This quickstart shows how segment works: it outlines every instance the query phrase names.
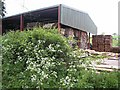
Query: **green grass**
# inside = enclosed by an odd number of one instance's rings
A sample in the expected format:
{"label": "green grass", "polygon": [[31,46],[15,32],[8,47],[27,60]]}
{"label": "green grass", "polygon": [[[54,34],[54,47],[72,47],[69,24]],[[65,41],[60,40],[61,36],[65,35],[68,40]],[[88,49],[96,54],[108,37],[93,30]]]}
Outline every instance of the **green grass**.
{"label": "green grass", "polygon": [[114,47],[118,46],[118,40],[113,39],[112,42],[112,46]]}
{"label": "green grass", "polygon": [[119,36],[115,35],[117,36],[112,36],[112,46],[115,47],[120,46],[120,42],[119,39],[120,41],[120,36]]}

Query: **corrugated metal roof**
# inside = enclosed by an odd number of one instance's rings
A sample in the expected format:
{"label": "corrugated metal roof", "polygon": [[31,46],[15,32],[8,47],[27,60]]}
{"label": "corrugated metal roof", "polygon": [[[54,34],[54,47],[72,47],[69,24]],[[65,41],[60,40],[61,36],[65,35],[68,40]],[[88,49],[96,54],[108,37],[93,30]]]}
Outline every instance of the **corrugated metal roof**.
{"label": "corrugated metal roof", "polygon": [[[82,11],[77,10],[70,7],[66,6],[62,4],[58,5],[55,5],[50,7],[38,9],[36,10],[30,11],[15,15],[3,18],[3,22],[7,22],[6,25],[3,26],[5,26],[9,24],[13,21],[13,23],[17,23],[14,21],[18,21],[18,23],[20,19],[20,15],[23,15],[24,16],[24,20],[31,21],[39,21],[43,19],[48,18],[51,20],[57,20],[58,12],[57,12],[59,5],[60,7],[61,12],[60,14],[61,18],[60,16],[60,23],[64,25],[65,25],[81,30],[89,32],[95,34],[97,34],[97,28],[93,21],[92,20],[87,13],[86,13]],[[36,20],[29,20],[31,19],[32,16],[32,19],[36,18],[34,19]],[[9,23],[10,19],[12,21]],[[52,8],[52,12],[51,10]]]}
{"label": "corrugated metal roof", "polygon": [[7,16],[3,17],[3,19],[9,18],[22,15],[26,14],[35,13],[33,12],[43,11],[48,9],[48,10],[52,8],[56,8],[60,5],[58,4],[59,5],[55,5],[47,7],[34,10],[21,13],[15,15]]}
{"label": "corrugated metal roof", "polygon": [[61,24],[62,24],[73,27],[74,28],[89,32],[95,34],[97,34],[97,28],[93,21],[92,20],[87,13],[73,9],[64,5],[61,5]]}

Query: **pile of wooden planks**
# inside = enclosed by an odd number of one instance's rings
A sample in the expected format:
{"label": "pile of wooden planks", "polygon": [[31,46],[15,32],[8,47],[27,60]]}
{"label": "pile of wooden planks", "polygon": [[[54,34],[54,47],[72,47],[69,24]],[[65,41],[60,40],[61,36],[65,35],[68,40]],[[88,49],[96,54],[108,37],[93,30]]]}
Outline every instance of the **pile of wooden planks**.
{"label": "pile of wooden planks", "polygon": [[110,52],[112,47],[112,36],[110,35],[93,35],[92,38],[92,49],[97,51],[104,52]]}
{"label": "pile of wooden planks", "polygon": [[118,47],[113,47],[112,46],[111,51],[115,53],[120,53],[120,46]]}
{"label": "pile of wooden planks", "polygon": [[104,39],[105,41],[104,40],[105,46],[105,51],[107,52],[111,51],[112,45],[112,36],[110,35],[105,35]]}

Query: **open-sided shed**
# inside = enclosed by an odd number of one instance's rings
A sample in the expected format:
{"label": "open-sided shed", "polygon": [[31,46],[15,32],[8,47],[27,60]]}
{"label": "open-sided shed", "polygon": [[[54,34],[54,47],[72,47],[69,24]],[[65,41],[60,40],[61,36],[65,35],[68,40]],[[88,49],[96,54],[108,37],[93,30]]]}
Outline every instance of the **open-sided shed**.
{"label": "open-sided shed", "polygon": [[[79,42],[83,41],[79,38],[83,36],[82,35],[86,37],[87,36],[87,32],[90,33],[95,34],[97,34],[97,28],[93,21],[92,20],[87,13],[74,9],[64,5],[60,4],[61,5],[57,5],[45,8],[34,10],[35,11],[30,11],[16,15],[11,16],[3,18],[2,22],[3,26],[2,25],[3,29],[2,28],[3,32],[3,33],[9,30],[16,30],[20,29],[22,31],[27,28],[28,23],[37,22],[41,23],[38,25],[43,24],[40,26],[42,26],[48,23],[57,23],[57,27],[60,33],[63,30],[67,34],[76,34],[77,38],[78,36],[77,40],[79,40]],[[90,38],[90,34],[89,33],[89,35]],[[87,44],[87,39],[86,42]],[[79,44],[78,46],[80,46]],[[83,45],[84,47],[84,44]]]}

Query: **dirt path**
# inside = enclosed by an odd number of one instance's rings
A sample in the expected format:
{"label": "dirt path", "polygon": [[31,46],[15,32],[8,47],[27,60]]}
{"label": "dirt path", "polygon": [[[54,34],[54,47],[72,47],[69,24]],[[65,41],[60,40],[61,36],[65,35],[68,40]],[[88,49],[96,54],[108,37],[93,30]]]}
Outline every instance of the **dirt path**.
{"label": "dirt path", "polygon": [[114,71],[114,69],[117,70],[119,69],[120,71],[120,58],[118,59],[114,58],[116,59],[112,58],[107,59],[101,60],[103,61],[99,64],[98,64],[94,62],[93,61],[92,65],[94,68],[95,69],[99,71]]}
{"label": "dirt path", "polygon": [[99,65],[103,65],[107,67],[107,66],[112,68],[119,69],[120,69],[120,60],[118,59],[107,59],[103,60],[103,62]]}

